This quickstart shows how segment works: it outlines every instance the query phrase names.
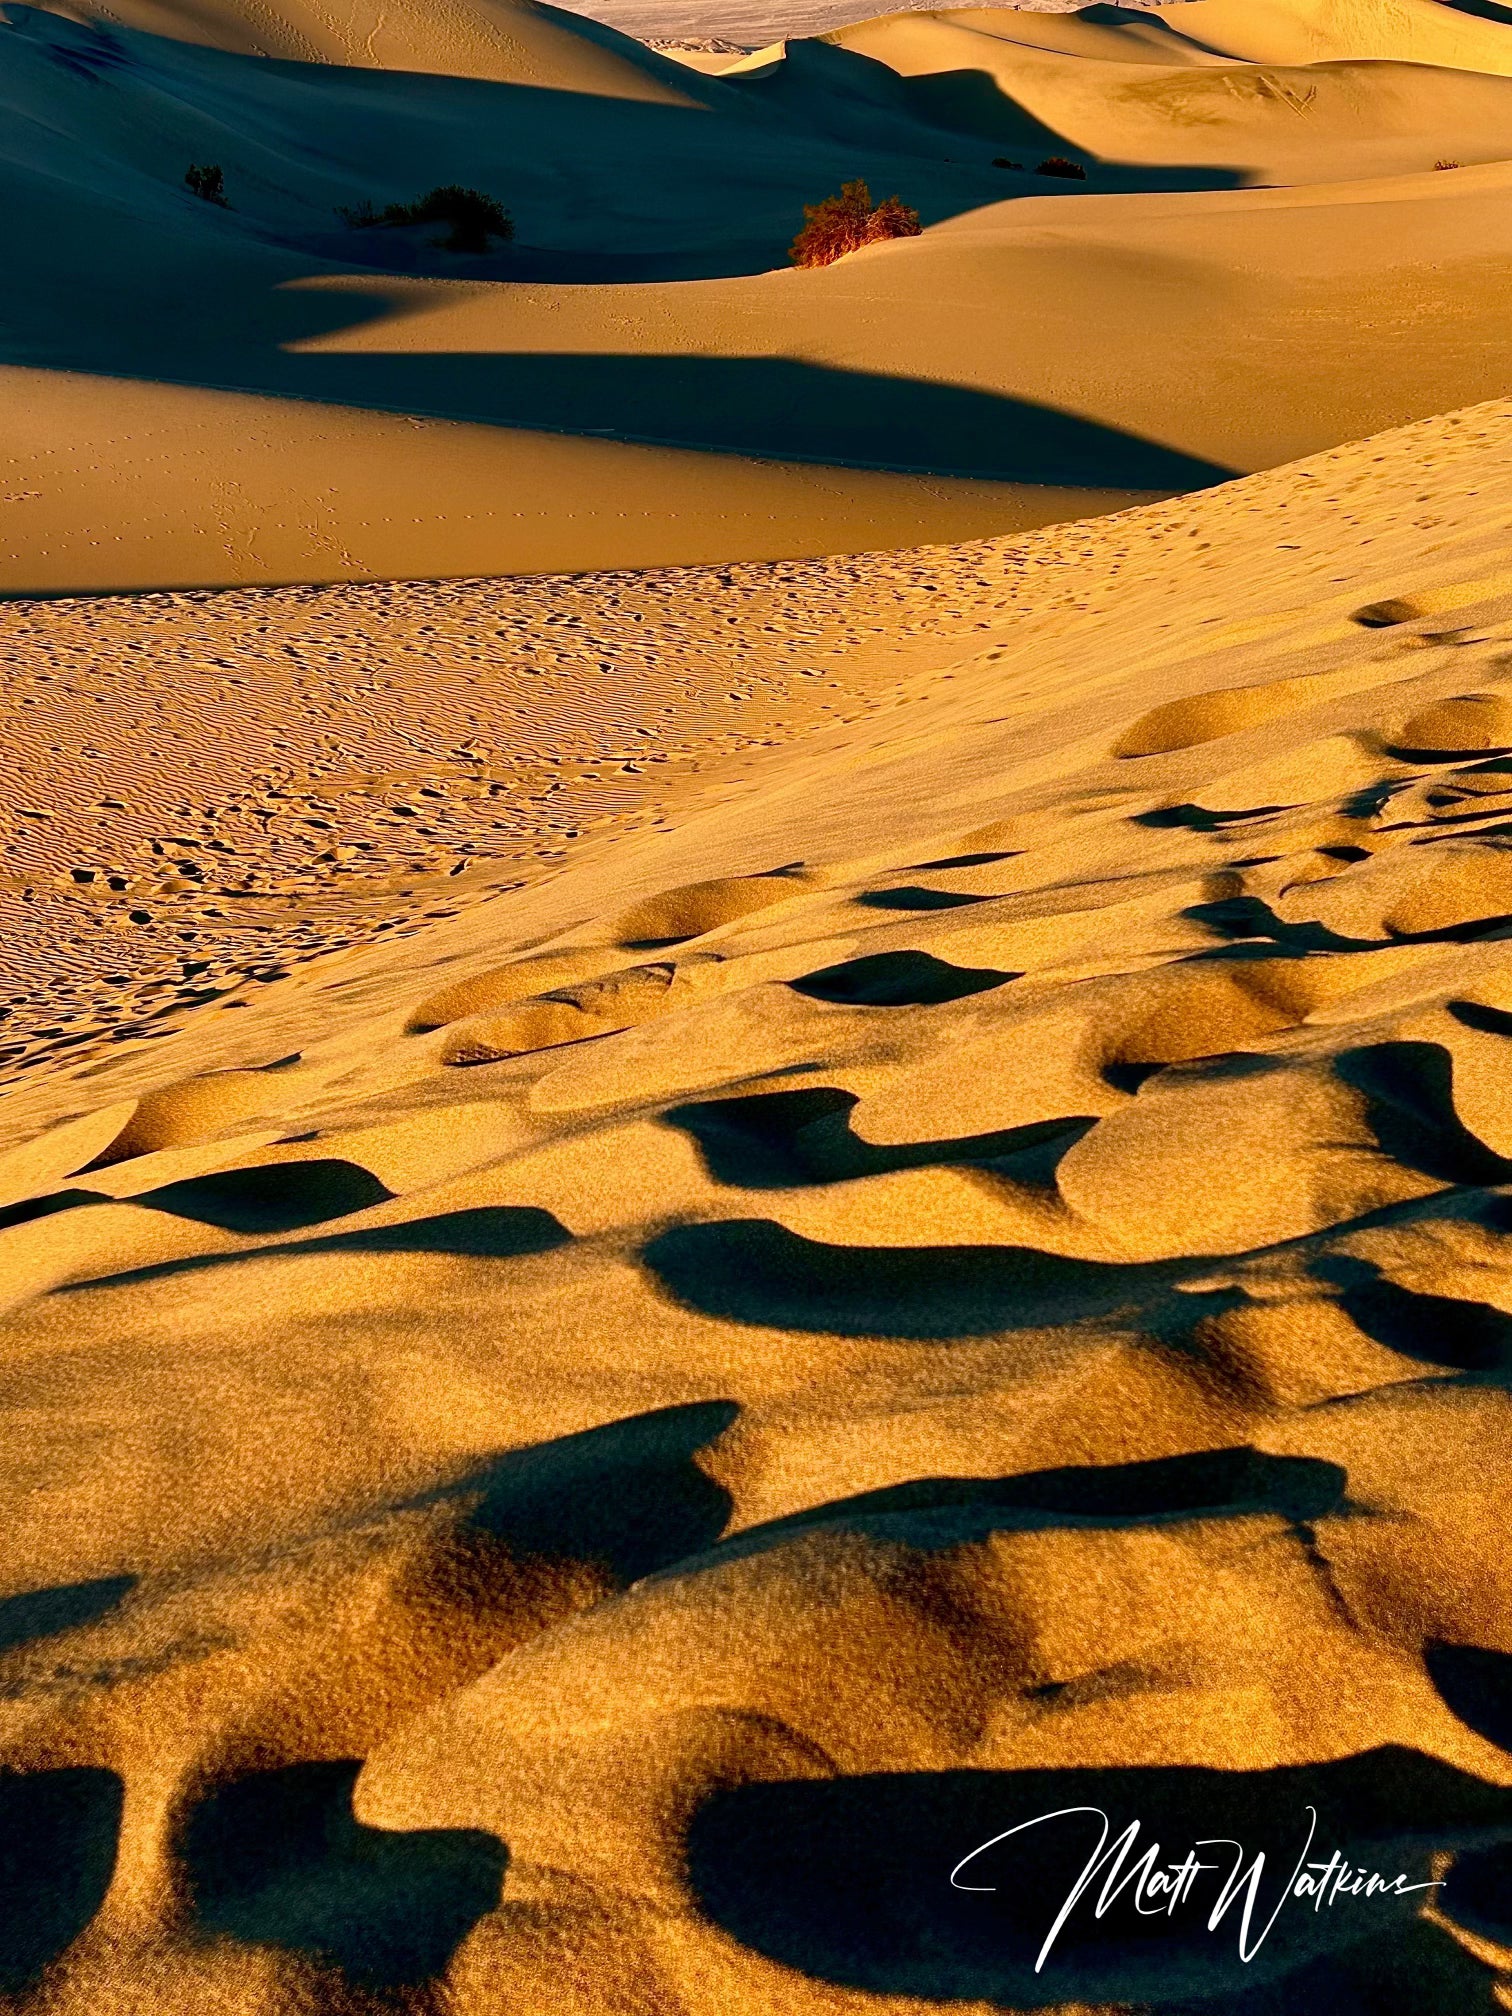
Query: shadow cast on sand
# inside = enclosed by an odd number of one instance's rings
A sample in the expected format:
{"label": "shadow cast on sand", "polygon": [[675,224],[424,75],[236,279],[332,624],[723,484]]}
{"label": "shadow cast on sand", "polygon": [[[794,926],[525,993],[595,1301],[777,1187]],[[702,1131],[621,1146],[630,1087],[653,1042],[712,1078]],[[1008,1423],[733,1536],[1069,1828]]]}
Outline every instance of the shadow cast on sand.
{"label": "shadow cast on sand", "polygon": [[297,1951],[362,1985],[393,1988],[415,1985],[437,1977],[474,1923],[499,1903],[508,1853],[495,1835],[471,1829],[392,1832],[365,1827],[352,1814],[352,1793],[362,1760],[338,1758],[251,1772],[216,1785],[186,1816],[178,1846],[200,1932]]}
{"label": "shadow cast on sand", "polygon": [[[772,460],[1100,490],[1182,492],[1226,482],[1236,471],[1071,412],[985,390],[774,357],[520,352],[383,352],[352,350],[234,354],[216,362],[241,389],[378,410]],[[301,325],[284,342],[352,325],[353,295],[302,291],[280,297]],[[199,383],[196,372],[177,368],[171,357],[152,377]]]}
{"label": "shadow cast on sand", "polygon": [[[60,1284],[54,1293],[69,1294],[290,1257],[321,1255],[436,1254],[472,1259],[505,1260],[548,1252],[570,1244],[572,1236],[550,1212],[531,1206],[479,1206],[394,1225],[365,1228],[231,1253],[201,1254]],[[145,1197],[128,1200],[133,1203],[149,1203]]]}
{"label": "shadow cast on sand", "polygon": [[[1271,1455],[1246,1445],[1106,1466],[1080,1466],[986,1478],[956,1477],[918,1478],[806,1509],[738,1532],[709,1551],[709,1563],[758,1554],[810,1530],[823,1528],[873,1532],[917,1548],[954,1547],[998,1531],[1039,1531],[1072,1527],[1126,1528],[1145,1524],[1272,1513],[1299,1526],[1346,1508],[1347,1475],[1341,1467],[1321,1459]],[[1049,1685],[1040,1692],[1049,1700],[1064,1689]]]}
{"label": "shadow cast on sand", "polygon": [[130,1573],[21,1593],[0,1600],[0,1655],[36,1640],[48,1638],[93,1622],[112,1611],[136,1586],[137,1578]]}
{"label": "shadow cast on sand", "polygon": [[[1330,1763],[1248,1772],[1176,1767],[928,1772],[748,1784],[716,1790],[696,1813],[687,1839],[690,1880],[706,1915],[743,1944],[812,1978],[876,1994],[1001,2004],[1018,2009],[1136,2003],[1171,2016],[1188,2006],[1360,2013],[1386,2006],[1350,1989],[1351,1948],[1421,1941],[1414,1919],[1427,1894],[1341,1898],[1330,1910],[1291,1900],[1247,1965],[1237,1951],[1243,1896],[1211,1932],[1207,1920],[1236,1856],[1233,1847],[1199,1850],[1219,1871],[1197,1877],[1184,1908],[1135,1910],[1127,1887],[1099,1918],[1103,1877],[1073,1910],[1040,1972],[1034,1966],[1059,1910],[1098,1844],[1104,1814],[1111,1843],[1132,1820],[1140,1823],[1131,1861],[1157,1841],[1161,1868],[1215,1837],[1240,1844],[1245,1871],[1264,1852],[1251,1944],[1282,1896],[1309,1838],[1309,1807],[1316,1809],[1319,1860],[1337,1848],[1352,1865],[1423,1884],[1434,1850],[1512,1840],[1512,1793],[1409,1749],[1391,1746]],[[1448,2012],[1492,2007],[1486,1992],[1457,2001],[1435,1992],[1428,1976],[1419,2009]],[[1449,1986],[1478,1978],[1442,1938]],[[962,1859],[997,1839],[960,1874],[977,1892],[951,1886]],[[1049,1815],[1065,1815],[999,1841],[1007,1831]],[[1283,1981],[1287,1991],[1271,2002],[1267,1990]]]}
{"label": "shadow cast on sand", "polygon": [[808,998],[846,1005],[897,1006],[940,1005],[997,988],[1021,976],[1015,972],[960,967],[917,949],[864,955],[815,971],[789,983],[793,991]]}
{"label": "shadow cast on sand", "polygon": [[1512,915],[1494,915],[1466,920],[1462,923],[1417,933],[1393,933],[1390,938],[1349,938],[1315,921],[1290,922],[1280,919],[1262,899],[1252,896],[1241,896],[1190,906],[1181,914],[1231,940],[1262,941],[1295,952],[1348,952],[1381,950],[1383,944],[1465,944],[1505,936],[1512,925]]}
{"label": "shadow cast on sand", "polygon": [[503,1544],[513,1559],[568,1559],[600,1565],[620,1587],[710,1548],[724,1530],[734,1505],[729,1493],[697,1464],[695,1455],[729,1429],[741,1410],[733,1400],[718,1399],[670,1406],[518,1450],[506,1451],[457,1482],[414,1503],[428,1505],[449,1500],[470,1500],[468,1531]]}
{"label": "shadow cast on sand", "polygon": [[918,1167],[1002,1164],[1020,1179],[1048,1183],[1059,1158],[1096,1123],[1091,1116],[1077,1116],[954,1140],[879,1146],[864,1141],[851,1130],[850,1117],[859,1096],[837,1087],[818,1086],[683,1104],[663,1112],[660,1122],[684,1131],[696,1143],[709,1174],[719,1183],[759,1190],[817,1186]]}
{"label": "shadow cast on sand", "polygon": [[[648,1243],[641,1258],[663,1289],[679,1302],[703,1314],[741,1323],[840,1336],[942,1342],[1012,1334],[1027,1329],[1112,1316],[1140,1305],[1143,1321],[1149,1321],[1148,1296],[1183,1270],[1168,1263],[1102,1263],[1009,1246],[855,1247],[812,1241],[768,1220],[729,1220],[673,1227]],[[1202,1312],[1204,1297],[1184,1297],[1193,1319]]]}
{"label": "shadow cast on sand", "polygon": [[305,1228],[389,1202],[394,1194],[364,1167],[340,1158],[317,1158],[302,1161],[256,1165],[178,1181],[135,1195],[127,1201],[138,1206],[239,1234],[272,1234]]}
{"label": "shadow cast on sand", "polygon": [[31,1772],[0,1771],[0,1995],[18,1994],[31,1987],[88,1924],[105,1896],[114,1868],[124,1795],[122,1780],[113,1772],[99,1768],[73,1767]]}

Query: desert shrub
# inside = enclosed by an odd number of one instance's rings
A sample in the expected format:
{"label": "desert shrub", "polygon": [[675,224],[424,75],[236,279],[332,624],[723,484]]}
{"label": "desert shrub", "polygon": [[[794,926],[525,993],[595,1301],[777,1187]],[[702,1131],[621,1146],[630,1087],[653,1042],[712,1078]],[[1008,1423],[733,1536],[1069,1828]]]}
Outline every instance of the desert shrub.
{"label": "desert shrub", "polygon": [[1058,177],[1066,179],[1087,180],[1086,169],[1081,165],[1064,157],[1053,156],[1047,158],[1037,165],[1035,172],[1040,175]]}
{"label": "desert shrub", "polygon": [[894,195],[873,207],[868,184],[860,179],[844,184],[841,193],[804,208],[805,223],[790,248],[791,264],[800,267],[821,267],[869,244],[921,234],[919,214]]}
{"label": "desert shrub", "polygon": [[510,240],[515,236],[512,219],[496,200],[480,191],[456,185],[438,186],[413,203],[388,205],[380,212],[368,200],[356,206],[337,207],[337,215],[349,228],[392,227],[441,222],[449,227],[449,235],[438,242],[446,250],[484,254],[491,238]]}
{"label": "desert shrub", "polygon": [[1461,165],[1457,160],[1447,159],[1440,159],[1435,162],[1434,167],[1436,171],[1446,171],[1458,169]]}
{"label": "desert shrub", "polygon": [[215,164],[202,165],[191,164],[184,177],[185,184],[201,200],[223,207],[229,207],[224,188],[224,176],[222,168]]}
{"label": "desert shrub", "polygon": [[1014,170],[1022,168],[1023,164],[1004,157],[994,157],[991,164],[994,168]]}

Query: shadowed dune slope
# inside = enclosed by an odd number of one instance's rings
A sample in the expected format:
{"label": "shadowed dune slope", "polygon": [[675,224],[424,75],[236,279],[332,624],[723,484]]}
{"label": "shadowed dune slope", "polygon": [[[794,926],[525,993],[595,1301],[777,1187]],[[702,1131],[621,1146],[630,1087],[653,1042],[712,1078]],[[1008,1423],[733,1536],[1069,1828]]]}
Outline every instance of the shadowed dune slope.
{"label": "shadowed dune slope", "polygon": [[688,104],[679,67],[615,30],[535,0],[452,0],[443,8],[420,6],[413,0],[360,0],[336,12],[301,0],[256,5],[256,0],[111,0],[71,2],[53,10],[66,19],[94,24],[107,33],[121,27],[238,54],[373,69],[438,73],[576,91],[595,96],[667,104]]}
{"label": "shadowed dune slope", "polygon": [[[1512,1968],[1512,1611],[1503,1540],[1512,1455],[1512,730],[1512,409],[1497,401],[1176,501],[1022,537],[858,561],[464,588],[311,589],[0,610],[0,635],[25,648],[39,616],[83,717],[82,659],[210,726],[178,752],[202,803],[247,783],[273,657],[382,650],[394,731],[454,752],[480,740],[477,696],[445,656],[504,633],[543,673],[507,700],[518,746],[562,732],[552,637],[619,617],[669,738],[692,718],[709,664],[771,669],[822,642],[834,715],[790,722],[742,769],[706,747],[596,826],[540,803],[553,866],[527,884],[495,859],[479,895],[275,966],[272,921],[258,978],[127,1027],[49,1025],[0,1104],[0,1985],[19,2016],[139,2016],[137,2012],[832,2016],[974,2008],[1490,2015]],[[1286,1910],[1250,1965],[1203,1888],[1188,1909],[1074,1908],[1041,1971],[1034,1959],[1094,1839],[1089,1828],[998,1843],[974,1892],[949,1873],[1005,1829],[1072,1806],[1174,1846],[1221,1833],[1290,1868],[1313,1809],[1318,1853],[1432,1888]],[[261,827],[331,821],[292,776],[362,729],[362,703],[318,672],[280,716],[289,774],[260,800]],[[233,868],[192,834],[191,801],[152,929],[231,929]],[[22,790],[34,893],[67,876],[83,807],[67,765]],[[70,960],[67,904],[15,901],[42,963]],[[388,803],[435,832],[452,770]],[[91,743],[125,840],[129,754]],[[247,684],[213,733],[206,661]],[[421,712],[397,672],[406,623],[426,669]],[[61,735],[70,693],[25,698]]]}

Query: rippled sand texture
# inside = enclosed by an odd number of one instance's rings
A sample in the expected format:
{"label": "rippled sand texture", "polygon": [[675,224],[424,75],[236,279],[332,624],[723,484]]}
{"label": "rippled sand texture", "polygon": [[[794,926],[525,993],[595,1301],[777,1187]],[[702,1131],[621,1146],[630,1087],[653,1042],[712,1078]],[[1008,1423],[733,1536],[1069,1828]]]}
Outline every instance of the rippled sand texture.
{"label": "rippled sand texture", "polygon": [[[347,949],[161,1019],[163,1032],[39,1055],[6,1097],[1,1270],[0,1989],[25,2016],[159,2011],[738,2016],[1013,2009],[1490,2014],[1512,1980],[1504,1874],[1512,1826],[1512,1631],[1503,1584],[1509,1440],[1512,919],[1512,408],[1491,404],[1187,500],[1033,540],[855,567],[732,576],[730,650],[757,694],[791,658],[753,617],[794,596],[836,644],[838,722],[790,722],[743,770],[723,745],[576,841],[521,813],[519,834],[565,850],[524,885],[381,935],[346,921]],[[1036,1976],[1043,1899],[983,1909],[945,1880],[958,1857],[1014,1819],[1076,1803],[1140,1815],[1164,1839],[1288,1829],[1309,1804],[1355,1862],[1449,1879],[1426,1909],[1293,1914],[1253,1969],[1187,1919],[1120,1948],[1086,1915]],[[461,647],[485,590],[421,591],[69,607],[57,637],[115,664],[133,620],[168,694],[185,691],[165,640],[215,633],[258,690],[277,639],[338,622],[373,651],[406,605]],[[643,616],[671,675],[701,665],[702,631],[676,643],[665,581],[615,579],[499,596],[543,651],[561,614]],[[957,595],[880,703],[870,642],[828,631],[903,580]],[[229,804],[246,756],[232,732],[200,752],[203,801]],[[432,689],[434,747],[461,743],[472,691],[460,669]]]}

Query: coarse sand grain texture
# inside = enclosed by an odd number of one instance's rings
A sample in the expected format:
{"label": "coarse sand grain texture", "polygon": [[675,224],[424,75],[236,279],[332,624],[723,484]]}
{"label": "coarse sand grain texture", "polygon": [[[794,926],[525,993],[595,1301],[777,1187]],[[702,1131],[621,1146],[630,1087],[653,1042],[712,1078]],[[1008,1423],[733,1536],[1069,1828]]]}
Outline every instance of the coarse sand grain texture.
{"label": "coarse sand grain texture", "polygon": [[[1167,7],[917,12],[680,62],[677,17],[588,19],[519,0],[321,9],[293,0],[116,0],[54,12],[6,2],[0,55],[0,2016],[1496,2016],[1512,1999],[1512,795],[1512,10],[1487,0],[1182,0]],[[783,264],[803,207],[859,175],[921,209],[924,232],[807,272]],[[506,204],[517,234],[467,255],[417,225],[337,221],[454,183]]]}

